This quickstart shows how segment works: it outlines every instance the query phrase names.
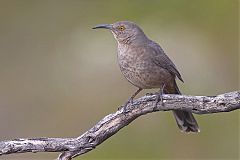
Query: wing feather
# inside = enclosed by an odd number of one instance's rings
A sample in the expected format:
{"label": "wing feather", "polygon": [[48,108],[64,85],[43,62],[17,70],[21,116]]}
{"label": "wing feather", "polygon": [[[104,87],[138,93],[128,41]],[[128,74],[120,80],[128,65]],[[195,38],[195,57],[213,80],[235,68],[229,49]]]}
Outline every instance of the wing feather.
{"label": "wing feather", "polygon": [[172,74],[175,76],[177,76],[179,80],[182,80],[180,81],[184,82],[181,76],[181,75],[174,64],[171,60],[164,52],[162,48],[156,43],[152,41],[153,42],[149,45],[147,46],[151,47],[148,49],[153,51],[149,53],[151,54],[151,56],[150,56],[155,64],[167,70]]}

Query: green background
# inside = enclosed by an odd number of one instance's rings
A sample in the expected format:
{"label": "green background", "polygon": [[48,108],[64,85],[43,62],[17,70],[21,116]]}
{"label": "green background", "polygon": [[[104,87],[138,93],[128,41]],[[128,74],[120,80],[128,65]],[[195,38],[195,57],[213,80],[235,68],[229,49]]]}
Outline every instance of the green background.
{"label": "green background", "polygon": [[[138,24],[150,38],[159,43],[176,65],[186,83],[178,82],[181,92],[188,95],[214,95],[239,89],[238,20],[238,0],[232,0],[96,0],[0,0],[0,140],[29,137],[76,137],[83,133],[91,127],[99,120],[109,113],[115,112],[118,107],[126,101],[136,88],[127,82],[120,73],[116,59],[116,43],[111,33],[105,30],[91,30],[94,25],[101,23],[111,23],[122,20],[130,20]],[[201,115],[196,115],[201,130],[200,134],[184,134],[179,131],[171,112],[160,112],[142,116],[92,151],[78,158],[83,160],[94,159],[220,159],[235,160],[239,159],[239,110],[228,113]],[[57,153],[29,153],[0,157],[0,159],[56,159]],[[150,92],[155,90],[147,90],[140,95]]]}

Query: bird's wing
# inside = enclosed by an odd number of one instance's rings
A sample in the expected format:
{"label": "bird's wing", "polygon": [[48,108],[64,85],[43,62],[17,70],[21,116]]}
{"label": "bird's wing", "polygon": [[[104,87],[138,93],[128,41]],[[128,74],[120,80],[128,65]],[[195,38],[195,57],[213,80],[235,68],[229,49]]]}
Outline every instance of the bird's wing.
{"label": "bird's wing", "polygon": [[149,46],[150,48],[148,49],[153,50],[149,53],[152,54],[151,57],[154,63],[159,66],[166,69],[167,70],[172,74],[176,76],[183,82],[184,82],[181,76],[181,75],[174,64],[170,59],[164,52],[163,49],[156,43],[154,42],[150,45]]}

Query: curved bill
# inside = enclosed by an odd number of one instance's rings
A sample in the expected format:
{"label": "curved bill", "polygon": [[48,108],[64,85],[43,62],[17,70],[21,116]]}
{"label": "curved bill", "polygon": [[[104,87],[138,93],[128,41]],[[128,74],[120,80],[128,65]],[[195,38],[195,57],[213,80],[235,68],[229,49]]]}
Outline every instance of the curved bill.
{"label": "curved bill", "polygon": [[97,29],[101,28],[106,29],[112,29],[112,25],[110,24],[100,24],[96,26],[91,29]]}

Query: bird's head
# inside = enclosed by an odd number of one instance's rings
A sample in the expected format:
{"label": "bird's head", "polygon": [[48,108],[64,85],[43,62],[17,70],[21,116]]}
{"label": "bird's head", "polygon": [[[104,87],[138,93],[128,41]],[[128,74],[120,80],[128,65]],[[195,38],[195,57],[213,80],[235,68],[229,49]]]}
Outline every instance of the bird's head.
{"label": "bird's head", "polygon": [[101,28],[108,29],[111,31],[115,38],[118,42],[118,43],[122,43],[129,44],[135,41],[140,41],[146,38],[145,34],[144,33],[141,28],[136,25],[135,23],[128,21],[121,21],[111,24],[100,24],[94,27],[93,28],[93,29],[97,29]]}

